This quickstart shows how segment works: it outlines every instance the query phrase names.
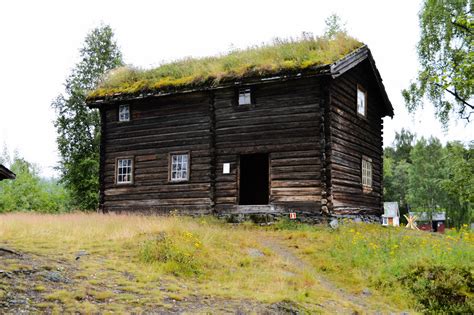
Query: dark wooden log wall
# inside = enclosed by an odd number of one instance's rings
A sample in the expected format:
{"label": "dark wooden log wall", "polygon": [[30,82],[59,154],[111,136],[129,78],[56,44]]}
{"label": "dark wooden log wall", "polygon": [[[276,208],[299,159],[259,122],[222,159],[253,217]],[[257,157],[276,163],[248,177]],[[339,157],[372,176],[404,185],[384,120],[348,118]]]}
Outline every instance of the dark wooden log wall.
{"label": "dark wooden log wall", "polygon": [[[236,106],[236,88],[228,88],[130,101],[131,122],[118,122],[118,104],[102,107],[101,111],[104,153],[101,158],[101,202],[103,211],[142,211],[165,212],[176,210],[186,213],[208,213],[214,210],[219,213],[243,211],[239,204],[239,156],[243,154],[269,153],[270,207],[255,208],[264,211],[306,211],[318,214],[322,211],[337,214],[380,214],[382,199],[382,100],[367,61],[335,79],[319,77],[256,85],[251,87],[254,102],[252,106]],[[190,181],[181,183],[169,183],[168,178],[168,155],[178,151],[190,151]],[[115,184],[115,160],[122,157],[134,157],[134,183],[129,185]],[[371,192],[363,192],[361,180],[361,159],[363,155],[373,158],[373,188]],[[368,92],[368,119],[358,117],[356,110],[357,84],[361,84]],[[222,174],[223,163],[231,163],[231,174]]]}
{"label": "dark wooden log wall", "polygon": [[[270,160],[270,203],[276,211],[300,210],[319,212],[321,196],[320,143],[320,95],[319,78],[299,80],[252,86],[252,92],[255,105],[248,107],[238,107],[235,103],[235,89],[230,88],[214,91],[216,171],[215,194],[216,212],[239,212],[238,202],[238,178],[239,154],[268,153]],[[231,163],[231,174],[222,174],[223,163]]]}
{"label": "dark wooden log wall", "polygon": [[[104,145],[105,147],[102,207],[104,211],[141,211],[166,212],[174,210],[190,213],[206,213],[211,211],[211,197],[210,193],[211,163],[210,148],[212,144],[211,140],[210,105],[209,93],[202,92],[183,95],[137,100],[129,103],[132,117],[130,122],[118,122],[118,105],[108,107],[105,111]],[[181,183],[169,183],[168,178],[168,154],[177,151],[190,151],[190,181]],[[117,158],[130,156],[134,157],[134,184],[115,184],[115,162]]]}
{"label": "dark wooden log wall", "polygon": [[[371,72],[369,62],[365,61],[356,67],[330,82],[330,106],[328,116],[330,120],[330,127],[326,136],[330,143],[326,153],[330,163],[329,170],[330,187],[329,188],[331,196],[329,205],[334,214],[381,214],[382,208],[383,144],[382,133],[383,123],[382,119],[383,107],[382,99]],[[373,188],[371,192],[362,192],[361,159],[363,155],[372,159],[373,171]],[[368,92],[367,117],[363,118],[358,115],[356,102],[357,84],[361,84]]]}

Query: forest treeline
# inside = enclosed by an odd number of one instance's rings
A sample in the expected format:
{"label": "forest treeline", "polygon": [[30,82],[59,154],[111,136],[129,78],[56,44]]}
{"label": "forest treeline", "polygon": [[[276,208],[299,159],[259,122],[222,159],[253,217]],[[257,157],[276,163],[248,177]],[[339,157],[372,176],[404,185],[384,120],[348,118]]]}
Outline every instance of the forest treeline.
{"label": "forest treeline", "polygon": [[[474,215],[474,142],[466,145],[456,141],[449,142],[444,145],[436,138],[432,137],[428,139],[423,138],[417,139],[415,134],[402,129],[396,136],[392,146],[384,148],[384,201],[399,201],[401,212],[414,211],[422,211],[431,212],[446,211],[449,226],[456,227],[472,222]],[[4,149],[0,162],[10,168],[17,176],[15,180],[5,180],[0,182],[0,212],[23,211],[35,211],[52,213],[69,211],[77,207],[71,199],[70,193],[62,183],[54,179],[42,179],[36,166],[30,163],[16,153],[10,158],[8,150]]]}
{"label": "forest treeline", "polygon": [[465,145],[457,141],[448,142],[444,146],[438,138],[431,137],[427,139],[423,138],[417,139],[415,134],[403,129],[396,136],[393,145],[384,149],[384,201],[398,201],[402,214],[411,211],[421,211],[429,213],[445,211],[447,216],[449,226],[456,227],[472,222],[474,199],[474,142]]}
{"label": "forest treeline", "polygon": [[0,181],[0,213],[6,212],[23,211],[31,211],[47,213],[52,213],[65,212],[71,210],[71,200],[70,195],[66,188],[57,180],[53,178],[49,179],[41,178],[39,174],[39,168],[35,165],[27,161],[16,152],[11,157],[8,150],[5,146],[0,157],[0,163],[6,166],[17,175],[14,180],[6,180]]}

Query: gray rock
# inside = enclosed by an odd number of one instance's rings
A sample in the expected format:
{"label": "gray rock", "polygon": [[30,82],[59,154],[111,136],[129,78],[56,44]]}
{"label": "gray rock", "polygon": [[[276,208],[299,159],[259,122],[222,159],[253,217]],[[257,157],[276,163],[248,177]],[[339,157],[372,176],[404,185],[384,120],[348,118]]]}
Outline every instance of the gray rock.
{"label": "gray rock", "polygon": [[2,270],[0,270],[0,276],[6,277],[12,279],[10,278],[14,278],[13,277],[12,273]]}
{"label": "gray rock", "polygon": [[372,295],[372,293],[368,288],[364,288],[362,292],[362,293],[364,296],[368,296]]}
{"label": "gray rock", "polygon": [[265,256],[264,255],[264,253],[257,249],[253,248],[249,248],[248,250],[247,248],[247,251],[249,255],[250,256],[254,258],[261,257]]}
{"label": "gray rock", "polygon": [[50,272],[45,272],[41,275],[47,280],[53,282],[59,282],[68,283],[70,282],[67,278],[63,277],[60,273],[52,271]]}
{"label": "gray rock", "polygon": [[80,257],[85,256],[90,254],[88,252],[84,250],[81,250],[76,253],[76,257]]}
{"label": "gray rock", "polygon": [[331,220],[329,224],[332,229],[337,229],[339,227],[339,223],[337,219],[332,219],[334,220]]}

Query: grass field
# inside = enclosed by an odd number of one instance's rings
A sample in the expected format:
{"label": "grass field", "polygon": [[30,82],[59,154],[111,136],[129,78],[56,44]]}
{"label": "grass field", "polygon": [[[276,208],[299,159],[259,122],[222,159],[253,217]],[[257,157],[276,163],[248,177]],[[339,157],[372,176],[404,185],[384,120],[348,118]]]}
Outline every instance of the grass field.
{"label": "grass field", "polygon": [[142,312],[159,311],[183,313],[290,313],[316,313],[389,312],[443,310],[444,302],[461,311],[473,311],[473,297],[474,235],[466,230],[445,235],[411,231],[401,228],[384,228],[378,225],[346,223],[335,231],[323,226],[310,226],[284,221],[272,226],[261,227],[250,223],[235,225],[224,223],[209,217],[195,218],[84,214],[44,215],[18,213],[0,215],[0,313],[16,313],[20,311],[61,313],[66,312],[94,313],[101,312]]}

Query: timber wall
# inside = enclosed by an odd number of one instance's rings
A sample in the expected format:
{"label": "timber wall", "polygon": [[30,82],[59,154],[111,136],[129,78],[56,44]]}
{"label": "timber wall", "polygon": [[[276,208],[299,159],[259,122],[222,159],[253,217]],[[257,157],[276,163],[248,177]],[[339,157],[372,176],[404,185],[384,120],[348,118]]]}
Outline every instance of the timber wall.
{"label": "timber wall", "polygon": [[[162,97],[130,102],[131,120],[127,122],[118,122],[118,105],[105,109],[104,152],[103,203],[102,208],[106,211],[141,211],[168,212],[174,210],[191,213],[207,213],[211,211],[210,184],[211,158],[210,154],[211,140],[210,134],[209,95],[203,92],[184,95]],[[190,178],[188,182],[174,183],[168,181],[168,162],[170,152],[190,151]],[[116,158],[133,157],[134,161],[134,184],[115,184],[115,168]]]}
{"label": "timber wall", "polygon": [[[310,211],[316,213],[320,212],[321,189],[320,148],[319,138],[320,134],[320,92],[319,79],[309,79],[252,86],[252,93],[255,104],[248,107],[235,105],[235,90],[231,88],[215,91],[214,97],[215,117],[216,184],[215,195],[216,212],[221,213],[244,212],[253,210],[244,206],[238,206],[239,168],[239,154],[269,153],[270,195],[269,199],[270,207],[254,207],[255,212],[288,211]],[[222,174],[223,163],[231,163],[231,174]]]}
{"label": "timber wall", "polygon": [[[327,155],[329,163],[329,192],[331,196],[330,208],[333,214],[373,214],[378,215],[382,214],[383,139],[382,129],[383,125],[382,117],[383,109],[383,102],[378,89],[372,75],[368,60],[364,62],[332,81],[330,85],[330,106],[327,113],[330,123],[330,127],[326,136],[328,143]],[[372,159],[373,170],[372,183],[372,190],[368,192],[363,191],[361,179],[361,172],[362,156],[366,156]],[[367,117],[361,117],[357,112],[357,84],[361,85],[368,92]]]}
{"label": "timber wall", "polygon": [[[162,213],[174,210],[195,214],[215,212],[219,214],[245,213],[253,210],[246,206],[239,206],[239,156],[243,154],[265,153],[269,154],[269,206],[253,207],[255,212],[294,212],[344,214],[380,215],[382,207],[382,101],[367,61],[335,79],[314,77],[275,83],[252,85],[253,106],[236,106],[236,88],[227,88],[168,96],[130,100],[131,122],[118,122],[118,103],[101,107],[102,127],[101,182],[100,207],[105,211],[149,211]],[[168,160],[170,152],[190,152],[190,178],[188,182],[174,183],[168,181]],[[132,157],[134,161],[134,184],[115,184],[116,159]],[[361,181],[361,159],[363,155],[373,160],[373,187],[371,192],[363,192]],[[359,117],[356,111],[356,98],[357,84],[361,84],[368,92],[368,118]],[[230,174],[222,174],[223,163],[231,163]]]}

